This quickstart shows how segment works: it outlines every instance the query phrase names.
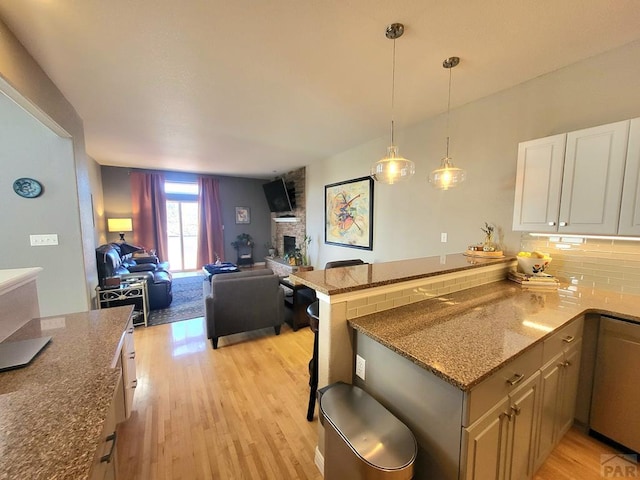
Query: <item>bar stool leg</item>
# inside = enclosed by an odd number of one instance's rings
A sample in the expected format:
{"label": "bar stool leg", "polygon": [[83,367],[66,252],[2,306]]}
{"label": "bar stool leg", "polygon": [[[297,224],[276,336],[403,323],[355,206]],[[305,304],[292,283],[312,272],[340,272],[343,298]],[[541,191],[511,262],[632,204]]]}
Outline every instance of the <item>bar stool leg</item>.
{"label": "bar stool leg", "polygon": [[312,366],[311,364],[310,391],[309,402],[307,416],[308,421],[313,421],[316,400],[318,383],[318,333],[316,330],[314,333],[314,337],[313,356],[311,360]]}

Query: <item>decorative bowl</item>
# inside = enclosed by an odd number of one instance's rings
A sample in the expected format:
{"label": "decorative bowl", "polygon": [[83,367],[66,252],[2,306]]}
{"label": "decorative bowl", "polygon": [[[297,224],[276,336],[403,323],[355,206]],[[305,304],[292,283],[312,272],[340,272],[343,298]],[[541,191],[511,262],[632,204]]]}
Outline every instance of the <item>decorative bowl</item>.
{"label": "decorative bowl", "polygon": [[553,259],[547,255],[543,258],[532,257],[518,256],[517,258],[518,266],[518,270],[523,273],[533,275],[539,274],[543,273]]}

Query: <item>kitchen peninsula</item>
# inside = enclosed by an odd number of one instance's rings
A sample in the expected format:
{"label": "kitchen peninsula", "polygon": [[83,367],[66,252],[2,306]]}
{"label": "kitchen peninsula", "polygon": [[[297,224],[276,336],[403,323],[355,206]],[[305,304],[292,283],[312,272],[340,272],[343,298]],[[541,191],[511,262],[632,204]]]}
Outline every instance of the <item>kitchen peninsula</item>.
{"label": "kitchen peninsula", "polygon": [[[126,391],[135,385],[135,373],[129,360],[133,353],[131,317],[133,306],[124,306],[109,309],[32,319],[7,338],[5,342],[17,341],[46,336],[52,337],[50,343],[24,368],[0,372],[0,479],[36,479],[67,478],[76,480],[104,478],[115,471],[115,437],[109,436],[114,432],[116,423],[126,418],[128,408]],[[99,461],[106,455],[109,461]]]}
{"label": "kitchen peninsula", "polygon": [[43,269],[39,267],[29,267],[31,268],[9,269],[4,269],[0,270],[0,341],[7,337],[21,326],[32,318],[40,316],[40,312],[36,284],[37,276]]}
{"label": "kitchen peninsula", "polygon": [[[505,280],[508,269],[516,267],[512,259],[478,262],[462,255],[351,267],[343,269],[297,273],[291,277],[317,290],[320,303],[320,387],[340,380],[361,386],[384,404],[414,432],[420,447],[415,478],[492,478],[493,472],[483,473],[497,465],[504,478],[526,478],[539,466],[560,434],[568,429],[567,422],[556,424],[542,417],[540,405],[555,404],[555,393],[544,380],[566,379],[566,392],[577,388],[580,353],[584,350],[583,368],[592,368],[599,315],[606,314],[632,321],[640,321],[640,297],[593,290],[564,284],[556,291],[531,291]],[[352,372],[356,353],[366,359],[366,380],[359,379]],[[316,463],[322,469],[324,433],[320,426]],[[492,447],[491,443],[504,431],[508,433],[508,447]],[[561,398],[558,403],[570,416],[568,426],[573,421],[575,401],[566,407]],[[486,458],[485,465],[472,463],[471,457]],[[588,406],[578,405],[577,417],[583,416]],[[588,384],[585,389],[579,396],[590,397],[590,388]],[[415,271],[422,265],[422,275]],[[558,364],[573,368],[556,368]]]}

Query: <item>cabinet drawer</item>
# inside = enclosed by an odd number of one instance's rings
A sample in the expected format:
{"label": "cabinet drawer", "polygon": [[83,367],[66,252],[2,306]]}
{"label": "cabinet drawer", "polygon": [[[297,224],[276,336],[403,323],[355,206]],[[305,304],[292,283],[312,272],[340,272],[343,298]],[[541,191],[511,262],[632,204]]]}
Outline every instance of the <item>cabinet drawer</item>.
{"label": "cabinet drawer", "polygon": [[560,353],[566,348],[577,341],[582,338],[582,334],[584,322],[584,318],[581,317],[560,328],[557,332],[543,342],[544,349],[543,354],[543,364],[545,364],[555,356]]}
{"label": "cabinet drawer", "polygon": [[463,427],[469,426],[479,418],[499,401],[518,387],[541,368],[542,364],[543,345],[541,343],[534,346],[528,351],[506,364],[465,395],[463,415]]}

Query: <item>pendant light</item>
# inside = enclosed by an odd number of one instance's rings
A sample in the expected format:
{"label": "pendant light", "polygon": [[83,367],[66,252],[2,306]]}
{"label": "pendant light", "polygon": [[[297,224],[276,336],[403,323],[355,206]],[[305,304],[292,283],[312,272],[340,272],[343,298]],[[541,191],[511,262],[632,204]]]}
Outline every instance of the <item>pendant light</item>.
{"label": "pendant light", "polygon": [[462,169],[455,167],[449,154],[449,124],[450,110],[451,88],[452,69],[460,63],[459,57],[451,57],[443,61],[443,67],[449,70],[449,88],[447,112],[447,126],[446,149],[446,156],[441,161],[441,167],[431,172],[429,176],[429,182],[436,188],[446,190],[457,186],[465,180],[466,172]]}
{"label": "pendant light", "polygon": [[397,147],[394,142],[394,121],[393,117],[394,109],[395,77],[395,40],[404,34],[404,25],[399,23],[394,23],[387,26],[385,33],[386,37],[393,40],[392,88],[391,97],[391,144],[388,148],[387,152],[387,156],[381,159],[374,164],[371,169],[371,176],[378,182],[389,184],[393,184],[410,178],[415,172],[415,165],[412,161],[399,156]]}

